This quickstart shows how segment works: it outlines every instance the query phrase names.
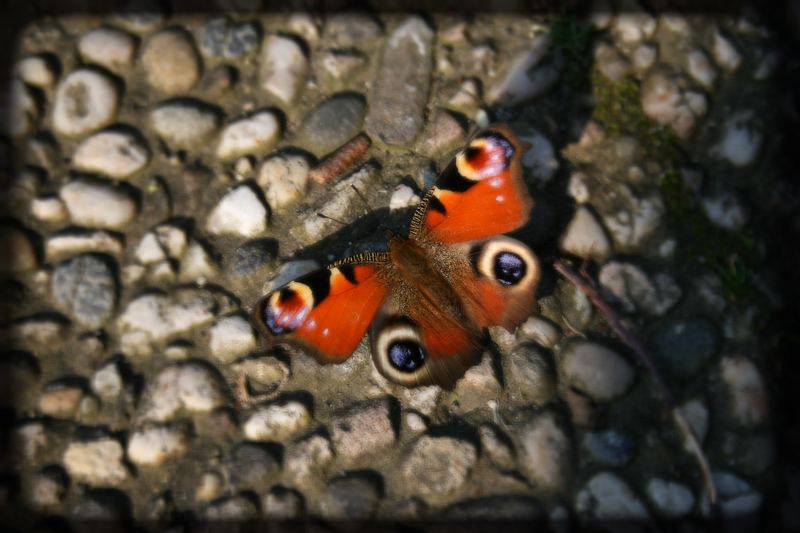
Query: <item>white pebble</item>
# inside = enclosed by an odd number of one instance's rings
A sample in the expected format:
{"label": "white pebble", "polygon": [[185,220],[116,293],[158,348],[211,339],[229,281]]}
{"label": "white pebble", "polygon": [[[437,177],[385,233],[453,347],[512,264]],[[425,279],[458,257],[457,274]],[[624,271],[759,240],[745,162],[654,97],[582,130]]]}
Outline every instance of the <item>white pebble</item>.
{"label": "white pebble", "polygon": [[768,413],[768,397],[762,377],[756,366],[748,359],[742,356],[725,357],[720,364],[723,381],[728,388],[727,392],[730,411],[737,423],[744,427],[752,427],[761,424],[766,420]]}
{"label": "white pebble", "polygon": [[83,60],[88,63],[93,63],[104,67],[113,72],[121,72],[131,66],[133,61],[136,47],[136,41],[132,36],[125,32],[111,28],[99,28],[89,32],[82,36],[78,43],[78,50]]}
{"label": "white pebble", "polygon": [[306,158],[298,155],[273,156],[265,161],[258,172],[257,184],[264,189],[267,202],[272,208],[281,209],[301,199],[306,193],[308,182],[309,164]]}
{"label": "white pebble", "polygon": [[240,316],[227,316],[219,319],[209,330],[209,348],[212,356],[225,363],[231,362],[238,357],[245,355],[256,348],[256,341],[254,333],[248,321]]}
{"label": "white pebble", "polygon": [[208,366],[193,362],[189,362],[166,367],[160,371],[158,375],[150,381],[144,395],[141,411],[141,420],[168,421],[175,417],[183,409],[196,413],[208,412],[224,404],[227,399],[224,383],[220,375]]}
{"label": "white pebble", "polygon": [[133,199],[125,192],[109,183],[80,180],[76,180],[62,186],[59,195],[65,203],[73,223],[83,226],[112,229],[120,229],[133,220],[137,214],[137,206]]}
{"label": "white pebble", "polygon": [[268,211],[260,199],[248,185],[242,185],[227,193],[214,208],[207,219],[206,227],[211,234],[231,234],[246,237],[254,237],[264,232],[267,227],[267,219]]}
{"label": "white pebble", "polygon": [[549,321],[543,318],[532,316],[519,326],[518,335],[523,338],[530,339],[544,347],[549,348],[553,348],[560,339],[561,335],[559,329]]}
{"label": "white pebble", "polygon": [[49,61],[44,56],[38,55],[27,57],[19,61],[16,66],[16,75],[24,82],[29,85],[43,89],[48,89],[54,85],[57,77]]}
{"label": "white pebble", "polygon": [[696,49],[691,51],[687,55],[687,65],[689,74],[702,85],[707,88],[712,87],[716,78],[717,74],[706,54],[702,50]]}
{"label": "white pebble", "polygon": [[111,362],[105,365],[96,371],[93,376],[91,382],[92,391],[105,401],[115,400],[122,391],[124,383],[120,371],[119,363]]}
{"label": "white pebble", "polygon": [[184,282],[189,281],[197,282],[198,280],[211,278],[215,276],[217,272],[217,268],[212,258],[201,244],[193,241],[189,246],[181,260],[179,276],[179,280]]}
{"label": "white pebble", "polygon": [[277,141],[280,133],[280,126],[274,113],[267,111],[262,111],[252,116],[234,121],[223,129],[220,142],[217,149],[217,156],[222,159],[232,159],[242,155],[251,154],[259,154],[267,151],[272,148]]}
{"label": "white pebble", "polygon": [[304,404],[295,401],[291,401],[284,404],[276,404],[260,407],[246,420],[243,426],[243,430],[248,439],[260,441],[284,441],[310,425],[311,421],[311,415]]}
{"label": "white pebble", "polygon": [[[531,70],[541,62],[550,49],[550,37],[543,34],[534,38],[530,48],[513,59],[506,74],[491,86],[487,94],[487,101],[491,104],[496,104],[508,106],[514,105],[539,95],[547,90],[557,80],[557,72],[550,73],[550,70],[535,69],[536,74]],[[542,77],[542,72],[549,73]]]}
{"label": "white pebble", "polygon": [[32,216],[42,222],[55,224],[64,222],[69,216],[63,201],[59,198],[55,196],[43,196],[35,198],[31,201],[30,210]]}
{"label": "white pebble", "polygon": [[531,175],[541,184],[547,183],[553,176],[557,170],[559,165],[553,145],[549,139],[540,132],[532,129],[529,133],[521,134],[520,139],[524,142],[530,143],[531,147],[523,153],[522,162],[523,166],[530,170]]}
{"label": "white pebble", "polygon": [[118,258],[122,256],[124,248],[121,238],[106,231],[76,232],[65,230],[48,238],[45,245],[45,257],[47,261],[52,263],[82,253],[104,253]]}
{"label": "white pebble", "polygon": [[648,44],[641,44],[635,48],[631,56],[633,67],[638,71],[643,72],[649,69],[655,62],[658,57],[658,50],[656,46]]}
{"label": "white pebble", "polygon": [[651,36],[655,30],[656,22],[652,16],[642,12],[634,12],[620,14],[613,20],[611,30],[613,35],[620,41],[625,44],[630,45],[636,44],[642,40]]}
{"label": "white pebble", "polygon": [[630,313],[639,311],[658,316],[662,315],[675,305],[682,295],[681,289],[670,275],[666,273],[659,273],[651,278],[640,268],[634,264],[620,261],[611,261],[603,266],[598,277],[601,285],[604,289],[610,292],[621,305],[623,311]]}
{"label": "white pebble", "polygon": [[205,142],[216,133],[219,126],[219,118],[217,114],[204,106],[177,102],[173,102],[162,105],[151,112],[151,121],[154,129],[158,135],[172,147],[188,149],[195,147],[203,148]]}
{"label": "white pebble", "polygon": [[740,201],[731,193],[722,193],[718,195],[703,198],[702,206],[710,221],[719,227],[734,231],[740,229],[744,226],[748,219],[747,211]]}
{"label": "white pebble", "polygon": [[733,72],[737,70],[741,63],[742,59],[740,54],[730,40],[717,31],[713,38],[712,53],[716,62],[722,67],[729,72]]}
{"label": "white pebble", "polygon": [[763,134],[753,126],[753,113],[748,110],[735,113],[726,119],[721,140],[712,150],[712,154],[726,160],[735,166],[740,167],[748,166],[754,162],[763,142]]}
{"label": "white pebble", "polygon": [[390,199],[389,205],[390,211],[394,211],[407,208],[418,205],[420,201],[420,197],[416,194],[412,188],[404,184],[398,184],[395,188]]}
{"label": "white pebble", "polygon": [[590,195],[588,187],[586,183],[586,175],[581,172],[573,172],[570,176],[568,184],[568,194],[578,203],[587,203],[590,199]]}
{"label": "white pebble", "polygon": [[85,482],[91,485],[118,485],[128,477],[128,472],[123,461],[124,450],[122,446],[117,440],[110,438],[101,438],[86,442],[74,442],[68,445],[63,457],[63,463],[68,473],[76,480]]}
{"label": "white pebble", "polygon": [[150,156],[148,149],[133,136],[126,133],[110,131],[95,134],[82,141],[76,150],[72,162],[74,167],[78,170],[94,173],[103,174],[116,179],[125,179],[140,171],[148,164]]}
{"label": "white pebble", "polygon": [[134,463],[141,466],[159,466],[169,459],[175,459],[183,455],[187,451],[188,438],[185,432],[179,429],[170,427],[151,427],[135,431],[130,437],[127,448],[128,458]]}
{"label": "white pebble", "polygon": [[261,57],[261,87],[276,97],[284,104],[292,104],[306,80],[309,68],[308,61],[301,47],[292,38],[276,35],[269,35],[264,42]]}
{"label": "white pebble", "polygon": [[595,342],[579,340],[571,342],[563,349],[559,359],[561,373],[569,384],[597,401],[607,401],[622,395],[631,385],[635,376],[633,368],[617,353]]}
{"label": "white pebble", "polygon": [[119,102],[118,90],[112,80],[105,76],[94,71],[86,69],[77,69],[61,81],[56,92],[53,110],[53,126],[57,132],[67,136],[78,136],[98,129],[111,123],[115,118]]}
{"label": "white pebble", "polygon": [[558,491],[565,487],[570,464],[570,440],[557,423],[552,413],[547,413],[535,417],[520,429],[517,448],[520,470],[537,486],[545,490]]}
{"label": "white pebble", "polygon": [[560,244],[562,251],[584,258],[594,258],[601,261],[610,254],[610,244],[601,224],[590,210],[583,206],[579,206],[576,210],[561,239]]}

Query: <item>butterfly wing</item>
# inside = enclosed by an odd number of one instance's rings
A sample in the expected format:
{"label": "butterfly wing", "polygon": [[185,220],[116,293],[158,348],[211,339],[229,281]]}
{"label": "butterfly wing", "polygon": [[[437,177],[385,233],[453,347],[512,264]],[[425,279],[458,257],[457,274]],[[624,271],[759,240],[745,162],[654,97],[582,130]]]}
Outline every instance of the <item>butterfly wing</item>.
{"label": "butterfly wing", "polygon": [[409,234],[412,238],[424,233],[437,241],[449,244],[483,239],[518,229],[528,221],[533,203],[523,180],[521,158],[526,148],[505,125],[496,125],[478,134],[455,158],[444,170],[435,184],[424,197],[413,217]]}
{"label": "butterfly wing", "polygon": [[303,276],[267,294],[255,306],[251,320],[268,341],[299,346],[314,356],[321,362],[340,362],[351,355],[362,338],[389,291],[381,274],[388,257],[379,252],[355,257]]}

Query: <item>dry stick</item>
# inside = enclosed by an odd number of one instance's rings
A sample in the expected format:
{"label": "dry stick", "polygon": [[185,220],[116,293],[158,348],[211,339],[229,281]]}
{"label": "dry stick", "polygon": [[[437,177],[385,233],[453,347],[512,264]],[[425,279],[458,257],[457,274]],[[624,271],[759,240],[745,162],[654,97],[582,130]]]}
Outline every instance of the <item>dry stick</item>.
{"label": "dry stick", "polygon": [[622,320],[620,316],[601,296],[584,275],[579,274],[564,262],[556,260],[553,267],[563,276],[579,288],[602,313],[611,327],[622,341],[630,347],[650,374],[654,382],[658,393],[669,408],[674,421],[683,435],[687,446],[691,454],[695,456],[700,468],[712,511],[717,507],[717,494],[707,459],[697,438],[679,409],[673,396],[638,337],[622,324]]}

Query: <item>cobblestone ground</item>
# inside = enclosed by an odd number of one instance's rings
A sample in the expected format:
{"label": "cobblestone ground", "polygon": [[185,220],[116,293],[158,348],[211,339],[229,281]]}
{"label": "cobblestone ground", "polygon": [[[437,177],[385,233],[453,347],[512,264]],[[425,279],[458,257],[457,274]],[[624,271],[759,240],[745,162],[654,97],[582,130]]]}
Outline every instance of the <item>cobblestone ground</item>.
{"label": "cobblestone ground", "polygon": [[[659,13],[599,6],[586,15],[517,12],[477,14],[182,12],[174,10],[39,17],[19,32],[11,82],[5,91],[4,186],[0,239],[3,453],[0,497],[6,521],[21,528],[91,519],[177,527],[207,519],[240,521],[313,517],[322,528],[350,521],[500,520],[533,521],[566,531],[573,527],[646,521],[698,530],[710,513],[703,478],[647,372],[582,292],[550,268],[555,257],[585,265],[607,300],[644,341],[708,457],[725,527],[737,531],[758,530],[760,524],[797,525],[797,500],[789,500],[779,449],[780,332],[775,319],[791,297],[782,282],[786,252],[780,231],[798,233],[797,192],[781,168],[782,120],[797,117],[797,98],[780,83],[789,58],[778,33],[754,7],[738,14]],[[267,347],[250,326],[248,312],[267,289],[333,260],[382,246],[386,226],[400,232],[435,175],[474,132],[493,122],[507,123],[531,148],[523,158],[526,182],[535,200],[532,222],[518,235],[537,252],[545,268],[537,311],[512,334],[494,328],[485,355],[450,391],[433,385],[409,390],[387,381],[374,369],[366,342],[344,364],[321,366],[298,350]],[[372,141],[364,160],[342,173],[315,172],[317,162],[362,132]]]}

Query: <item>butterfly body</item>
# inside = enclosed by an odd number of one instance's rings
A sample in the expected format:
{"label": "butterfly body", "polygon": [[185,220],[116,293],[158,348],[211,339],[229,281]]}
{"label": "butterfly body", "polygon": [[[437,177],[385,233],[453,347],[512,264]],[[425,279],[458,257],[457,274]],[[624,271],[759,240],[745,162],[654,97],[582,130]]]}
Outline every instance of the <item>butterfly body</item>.
{"label": "butterfly body", "polygon": [[527,221],[532,203],[522,180],[520,160],[523,148],[508,128],[500,125],[478,135],[443,172],[434,187],[428,191],[412,218],[408,236],[391,236],[386,252],[367,252],[335,263],[328,268],[307,274],[265,296],[255,307],[253,321],[267,339],[300,346],[323,362],[340,362],[349,356],[368,329],[375,367],[388,379],[409,387],[434,383],[450,388],[480,357],[486,338],[486,328],[497,324],[510,330],[532,313],[539,274],[538,259],[522,242],[500,234],[516,229]]}

